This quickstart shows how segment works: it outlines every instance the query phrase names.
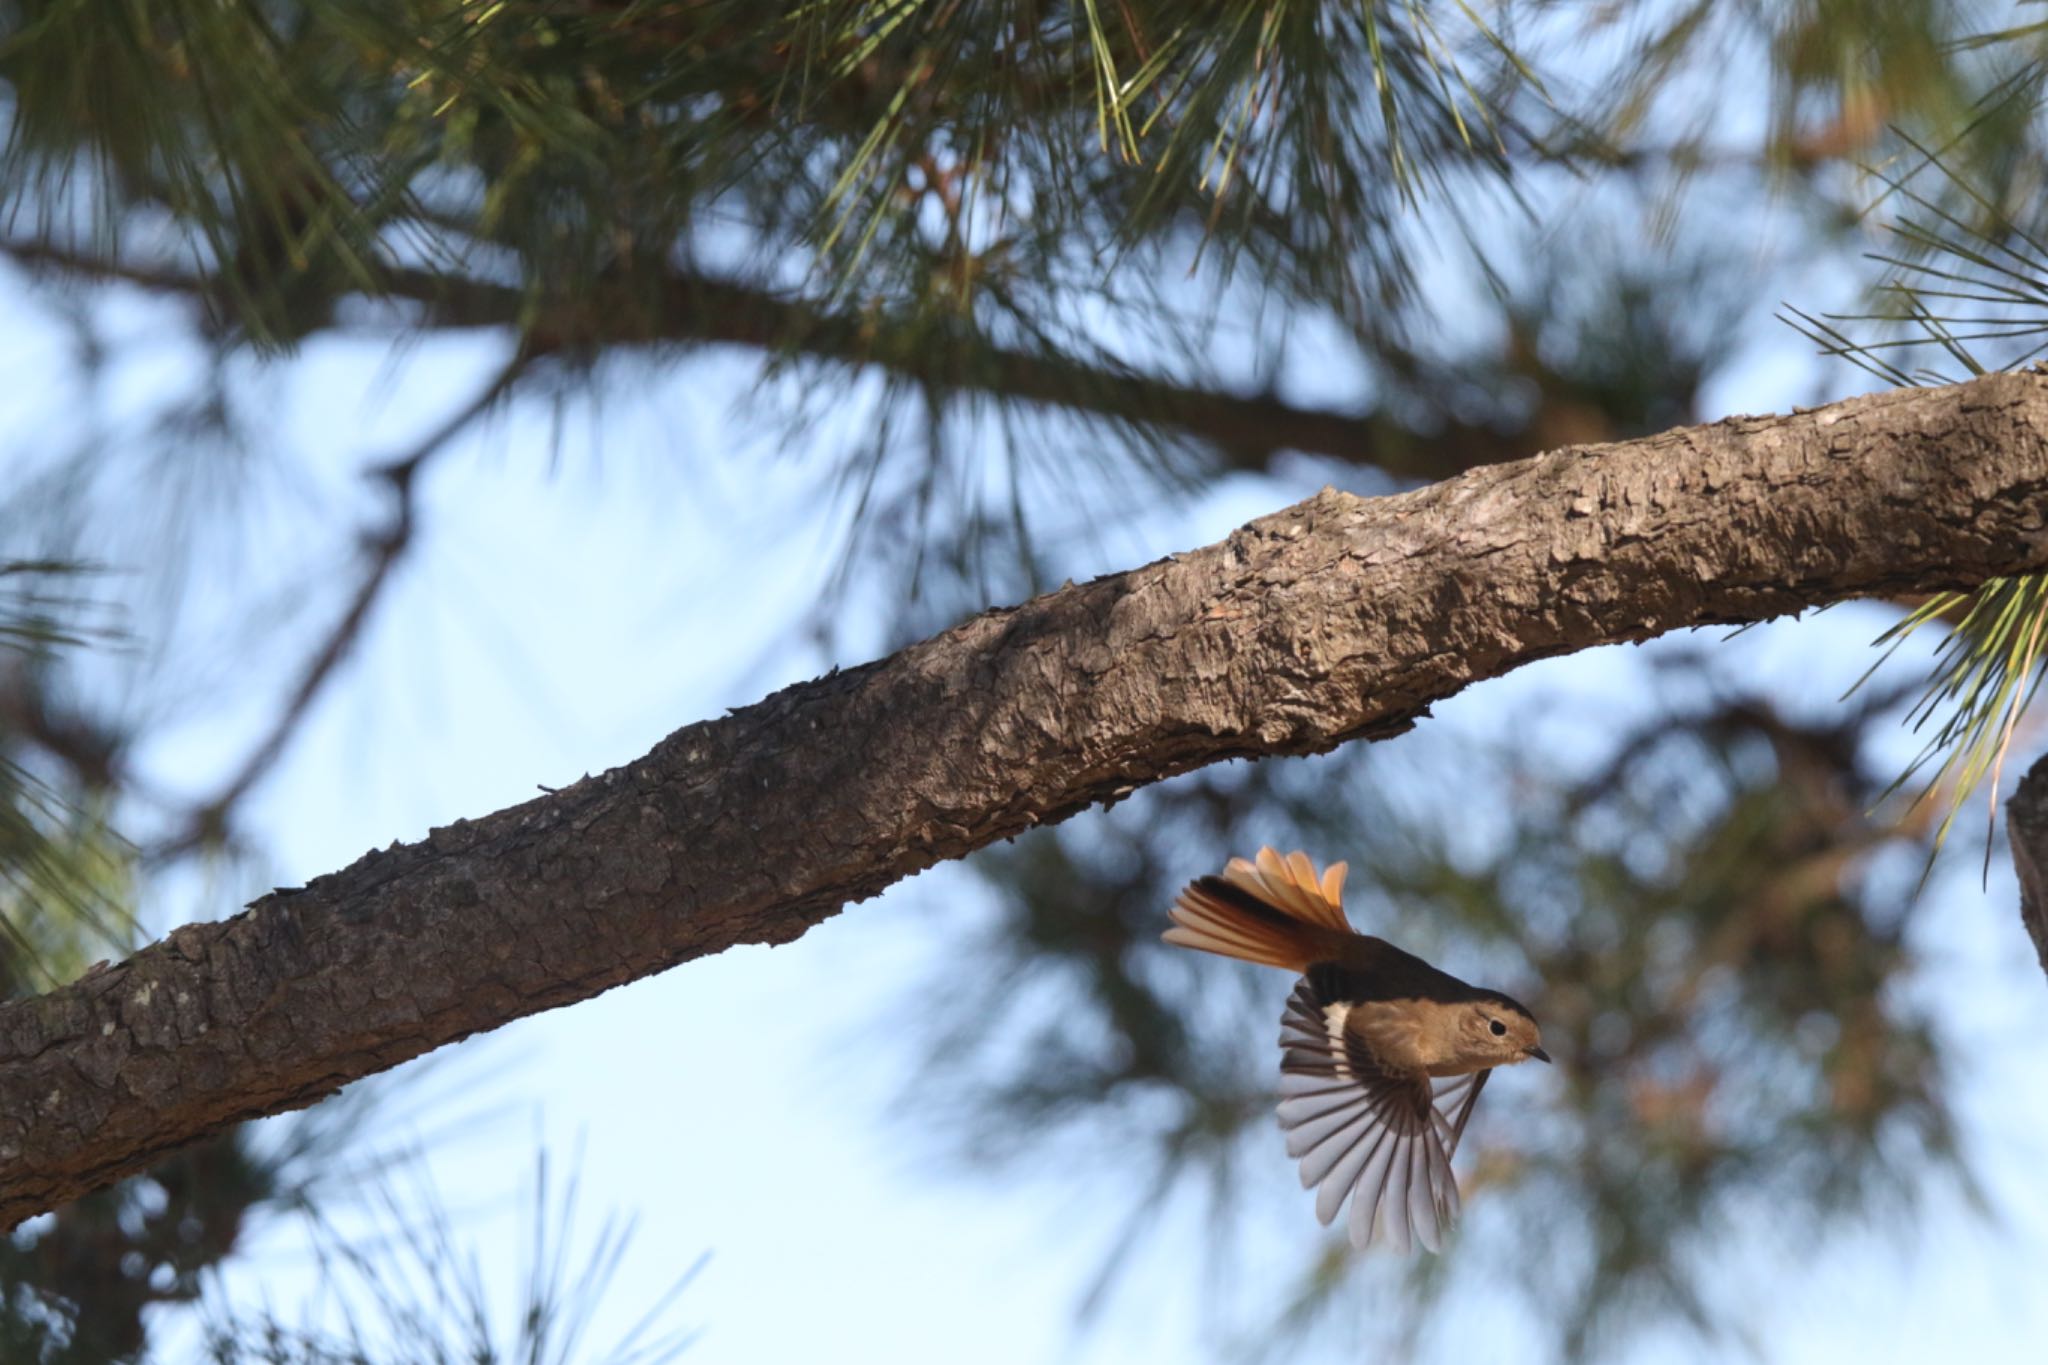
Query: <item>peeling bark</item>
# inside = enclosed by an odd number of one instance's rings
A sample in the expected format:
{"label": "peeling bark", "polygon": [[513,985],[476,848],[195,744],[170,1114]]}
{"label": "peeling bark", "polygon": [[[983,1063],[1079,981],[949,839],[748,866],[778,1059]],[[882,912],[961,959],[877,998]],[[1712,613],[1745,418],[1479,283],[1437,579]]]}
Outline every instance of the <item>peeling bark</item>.
{"label": "peeling bark", "polygon": [[1944,389],[1887,393],[1782,417],[1746,418],[1478,469],[1414,493],[1368,501],[1328,490],[1205,548],[979,616],[887,659],[792,687],[724,718],[684,727],[637,761],[539,799],[378,852],[221,923],[195,924],[76,984],[0,1009],[0,1224],[7,1225],[109,1182],[227,1124],[300,1106],[438,1046],[739,943],[790,941],[843,906],[930,865],[1224,758],[1313,752],[1406,729],[1436,700],[1534,659],[1694,625],[1751,622],[1850,597],[1936,591],[2048,564],[2048,380],[2003,374]]}

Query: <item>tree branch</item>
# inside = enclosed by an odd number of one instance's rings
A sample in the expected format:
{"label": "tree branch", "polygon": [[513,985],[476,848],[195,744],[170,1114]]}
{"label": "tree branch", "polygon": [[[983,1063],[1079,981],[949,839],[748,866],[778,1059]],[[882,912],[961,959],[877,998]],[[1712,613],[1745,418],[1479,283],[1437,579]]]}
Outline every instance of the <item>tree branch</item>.
{"label": "tree branch", "polygon": [[[965,320],[912,329],[856,314],[821,309],[810,302],[706,275],[675,274],[649,299],[636,295],[613,307],[596,298],[541,309],[531,324],[530,341],[539,351],[624,341],[732,344],[882,370],[911,382],[1137,423],[1210,446],[1234,467],[1263,469],[1277,453],[1290,450],[1380,469],[1398,478],[1438,479],[1474,466],[1513,458],[1523,450],[1489,427],[1445,418],[1442,430],[1425,435],[1404,428],[1381,412],[1347,413],[1292,405],[1271,394],[1243,395],[1162,379],[1139,370],[1089,364],[999,345]],[[429,327],[516,325],[535,314],[528,298],[516,288],[418,270],[392,269],[384,279],[392,294],[424,303]],[[619,329],[636,317],[641,331],[621,337]]]}
{"label": "tree branch", "polygon": [[[739,283],[698,275],[674,273],[655,294],[607,301],[600,294],[538,306],[520,287],[394,265],[380,276],[388,295],[423,305],[425,327],[523,327],[533,354],[604,344],[674,342],[735,345],[884,370],[905,380],[1107,418],[1126,419],[1211,446],[1232,468],[1263,469],[1279,452],[1291,450],[1381,469],[1398,478],[1438,479],[1481,464],[1513,459],[1525,448],[1488,426],[1446,418],[1438,431],[1419,434],[1380,412],[1350,413],[1297,406],[1270,394],[1243,395],[1001,346],[967,323],[910,332]],[[157,291],[209,298],[216,292],[209,277],[168,267],[129,265],[37,241],[0,242],[0,253],[35,268],[99,279],[117,279]]]}
{"label": "tree branch", "polygon": [[2035,761],[2006,805],[2007,831],[2021,891],[2021,920],[2035,946],[2044,972],[2048,972],[2048,755]]}
{"label": "tree branch", "polygon": [[291,1109],[448,1042],[741,943],[779,943],[911,873],[1178,773],[1228,758],[1307,753],[1408,728],[1436,700],[1535,659],[1694,625],[1751,622],[1850,597],[1956,588],[2048,565],[2048,381],[2029,373],[1866,397],[1787,417],[1746,418],[1484,468],[1418,491],[1369,501],[1330,491],[1242,528],[1221,543],[980,616],[884,660],[795,686],[723,718],[684,727],[636,762],[519,806],[395,846],[219,923],[186,925],[117,966],[0,1011],[0,1226],[72,1198],[230,1123]]}

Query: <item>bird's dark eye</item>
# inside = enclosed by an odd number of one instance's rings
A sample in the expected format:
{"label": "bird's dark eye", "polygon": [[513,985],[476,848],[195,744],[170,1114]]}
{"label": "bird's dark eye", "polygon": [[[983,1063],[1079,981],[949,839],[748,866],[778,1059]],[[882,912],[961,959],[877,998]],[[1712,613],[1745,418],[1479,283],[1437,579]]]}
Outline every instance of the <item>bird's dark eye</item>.
{"label": "bird's dark eye", "polygon": [[1490,1030],[1493,1036],[1500,1037],[1505,1035],[1507,1030],[1504,1024],[1497,1019],[1489,1021]]}

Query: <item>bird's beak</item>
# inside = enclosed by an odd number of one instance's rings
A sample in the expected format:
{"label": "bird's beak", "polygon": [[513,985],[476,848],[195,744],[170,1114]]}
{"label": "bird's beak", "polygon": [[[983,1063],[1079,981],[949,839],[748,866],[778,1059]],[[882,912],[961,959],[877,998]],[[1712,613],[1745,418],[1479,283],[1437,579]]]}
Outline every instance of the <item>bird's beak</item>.
{"label": "bird's beak", "polygon": [[1552,1062],[1551,1056],[1540,1046],[1535,1046],[1530,1049],[1527,1055],[1548,1064]]}

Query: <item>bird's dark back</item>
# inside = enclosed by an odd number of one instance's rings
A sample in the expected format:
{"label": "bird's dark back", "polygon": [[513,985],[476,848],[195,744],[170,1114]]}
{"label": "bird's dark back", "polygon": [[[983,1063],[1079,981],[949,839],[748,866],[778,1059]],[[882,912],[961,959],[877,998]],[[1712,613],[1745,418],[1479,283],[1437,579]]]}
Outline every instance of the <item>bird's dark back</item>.
{"label": "bird's dark back", "polygon": [[1325,1000],[1368,1001],[1410,999],[1426,999],[1445,1002],[1497,998],[1499,993],[1476,988],[1377,936],[1355,935],[1344,942],[1342,954],[1336,961],[1313,963],[1307,974],[1317,994]]}

